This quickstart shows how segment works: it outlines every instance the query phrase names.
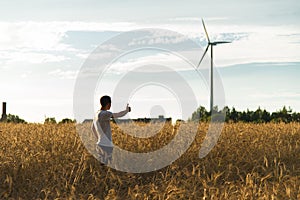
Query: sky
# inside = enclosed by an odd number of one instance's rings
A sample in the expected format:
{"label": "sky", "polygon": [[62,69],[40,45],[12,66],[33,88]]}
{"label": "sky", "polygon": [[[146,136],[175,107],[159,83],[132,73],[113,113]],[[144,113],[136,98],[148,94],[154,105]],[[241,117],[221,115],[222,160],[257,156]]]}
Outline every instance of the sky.
{"label": "sky", "polygon": [[[290,107],[295,111],[300,112],[300,25],[300,4],[295,0],[238,1],[234,0],[223,1],[219,0],[211,1],[194,0],[186,1],[151,1],[137,0],[125,1],[67,0],[63,1],[53,0],[34,0],[22,1],[0,1],[0,101],[7,101],[7,112],[18,115],[29,122],[43,122],[46,117],[54,117],[58,120],[65,118],[74,118],[78,112],[74,108],[75,85],[80,71],[95,50],[127,32],[142,29],[167,29],[184,36],[199,45],[203,49],[196,51],[192,59],[200,59],[206,46],[207,42],[201,21],[203,17],[211,41],[222,40],[231,41],[232,43],[214,47],[214,65],[225,94],[225,104],[240,110],[264,108],[270,111],[277,111],[285,105]],[[129,102],[132,108],[130,118],[143,117],[155,117],[160,114],[175,118],[186,118],[199,104],[209,108],[209,85],[207,81],[210,51],[206,56],[202,65],[202,73],[199,77],[194,69],[179,58],[166,52],[141,51],[132,53],[115,60],[103,75],[93,74],[98,80],[92,93],[93,110],[82,108],[85,112],[80,113],[80,120],[93,117],[93,112],[98,109],[99,97],[106,94],[117,98],[113,100],[112,111],[119,111]],[[184,38],[177,35],[168,38],[160,35],[155,43],[171,43],[183,45]],[[171,74],[164,84],[157,84],[150,81],[152,77],[157,77],[157,81],[163,81],[164,70],[163,66],[169,66]],[[183,98],[181,91],[176,89],[186,86],[193,92],[187,95],[196,101],[193,105],[188,99]],[[128,98],[115,91],[123,91],[131,87]],[[114,46],[107,46],[107,52],[119,49]],[[221,92],[215,89],[216,103]],[[86,91],[82,91],[79,95],[84,96]],[[107,56],[106,52],[102,52],[101,56]],[[139,38],[133,38],[137,44]],[[185,104],[192,105],[186,109]]]}

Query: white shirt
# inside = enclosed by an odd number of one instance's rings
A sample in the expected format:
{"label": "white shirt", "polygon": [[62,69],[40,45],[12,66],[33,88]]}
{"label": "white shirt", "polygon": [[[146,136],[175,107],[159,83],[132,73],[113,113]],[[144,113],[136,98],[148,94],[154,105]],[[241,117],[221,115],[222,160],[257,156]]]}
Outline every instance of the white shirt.
{"label": "white shirt", "polygon": [[129,110],[125,110],[118,113],[113,113],[109,111],[105,110],[100,110],[96,113],[92,126],[92,130],[97,137],[98,138],[97,145],[111,147],[113,147],[112,136],[110,123],[110,119],[113,118],[118,118],[123,116],[127,114]]}

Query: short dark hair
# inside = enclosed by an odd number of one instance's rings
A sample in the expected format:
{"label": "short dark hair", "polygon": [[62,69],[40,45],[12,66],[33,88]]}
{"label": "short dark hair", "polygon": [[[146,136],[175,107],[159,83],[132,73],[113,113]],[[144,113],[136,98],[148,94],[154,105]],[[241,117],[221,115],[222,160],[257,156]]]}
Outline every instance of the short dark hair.
{"label": "short dark hair", "polygon": [[104,97],[103,95],[100,99],[100,103],[102,107],[104,107],[110,103],[111,103],[111,97],[106,95]]}

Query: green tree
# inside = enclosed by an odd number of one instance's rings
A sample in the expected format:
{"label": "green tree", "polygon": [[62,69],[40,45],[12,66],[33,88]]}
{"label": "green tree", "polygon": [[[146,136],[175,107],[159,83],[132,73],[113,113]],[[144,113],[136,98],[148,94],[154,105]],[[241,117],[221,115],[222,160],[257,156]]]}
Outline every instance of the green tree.
{"label": "green tree", "polygon": [[[213,114],[212,118],[213,116],[214,121],[223,121],[224,115],[225,114],[226,114],[225,121],[228,122],[230,121],[235,122],[241,121],[246,122],[262,123],[273,122],[283,122],[287,123],[292,122],[300,122],[300,113],[295,113],[297,112],[292,113],[292,109],[285,106],[281,109],[278,111],[271,113],[267,111],[265,110],[267,109],[262,110],[259,106],[256,111],[251,111],[248,109],[245,111],[241,112],[236,110],[234,107],[231,109],[227,106],[226,106],[221,110],[219,112],[217,107],[214,107]],[[206,111],[205,107],[201,106],[192,114],[192,116],[191,120],[195,120],[206,121],[206,122],[211,120],[211,117],[210,112]]]}
{"label": "green tree", "polygon": [[231,117],[229,117],[230,119],[231,120],[234,122],[237,122],[239,119],[239,114],[234,107],[233,107],[231,111],[229,116]]}
{"label": "green tree", "polygon": [[23,119],[19,118],[19,116],[18,115],[8,114],[7,117],[6,122],[11,123],[28,123]]}
{"label": "green tree", "polygon": [[292,121],[292,110],[291,108],[287,109],[285,105],[283,108],[276,112],[272,113],[271,117],[272,119],[272,121],[277,122],[283,122],[287,123]]}
{"label": "green tree", "polygon": [[300,113],[298,113],[294,112],[292,115],[292,121],[296,122],[300,122]]}
{"label": "green tree", "polygon": [[59,123],[59,124],[72,123],[76,123],[76,120],[74,120],[67,118],[62,119]]}
{"label": "green tree", "polygon": [[245,122],[250,122],[250,116],[248,115],[249,111],[247,108],[247,112],[244,111],[240,113],[240,115],[239,120]]}
{"label": "green tree", "polygon": [[254,122],[259,123],[263,122],[262,118],[263,112],[259,106],[258,109],[253,113],[252,117],[252,121]]}
{"label": "green tree", "polygon": [[57,123],[54,117],[50,118],[47,118],[45,119],[44,124],[56,124]]}
{"label": "green tree", "polygon": [[194,121],[208,121],[209,116],[209,112],[206,112],[208,111],[204,108],[206,107],[200,106],[196,111],[192,113],[192,117],[191,120]]}
{"label": "green tree", "polygon": [[224,107],[222,112],[225,113],[225,122],[229,122],[230,118],[230,108],[227,106]]}
{"label": "green tree", "polygon": [[269,112],[268,112],[264,109],[262,113],[262,121],[265,122],[270,122],[271,118],[271,116]]}

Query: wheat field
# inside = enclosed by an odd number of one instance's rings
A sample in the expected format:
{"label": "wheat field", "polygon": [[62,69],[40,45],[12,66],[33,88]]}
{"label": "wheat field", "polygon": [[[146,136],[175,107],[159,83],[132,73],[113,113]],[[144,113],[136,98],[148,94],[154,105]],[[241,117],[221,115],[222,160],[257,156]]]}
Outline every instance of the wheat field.
{"label": "wheat field", "polygon": [[[88,152],[77,134],[75,124],[20,124],[0,123],[0,199],[137,199],[300,199],[300,123],[294,123],[287,124],[281,123],[256,124],[238,123],[229,123],[225,124],[217,144],[207,156],[201,159],[197,156],[208,127],[208,123],[202,123],[198,128],[196,138],[188,150],[180,158],[170,165],[157,171],[146,173],[136,174],[117,171],[101,164],[92,156]],[[166,124],[158,134],[150,138],[144,139],[137,139],[127,135],[117,125],[113,124],[113,139],[119,147],[136,152],[144,152],[157,149],[166,144],[175,136],[173,124]],[[195,124],[191,124],[189,128],[194,128]],[[186,134],[189,134],[190,129],[186,129]]]}

